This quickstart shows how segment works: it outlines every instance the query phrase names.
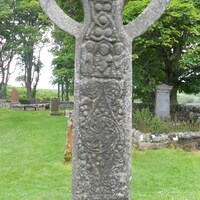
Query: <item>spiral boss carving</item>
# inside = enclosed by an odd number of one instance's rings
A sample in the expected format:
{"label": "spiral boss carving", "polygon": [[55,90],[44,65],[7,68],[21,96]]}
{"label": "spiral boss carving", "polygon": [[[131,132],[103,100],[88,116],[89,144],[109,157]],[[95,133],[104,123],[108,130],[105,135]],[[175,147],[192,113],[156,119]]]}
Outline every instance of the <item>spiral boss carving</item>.
{"label": "spiral boss carving", "polygon": [[78,23],[64,14],[57,5],[54,0],[39,0],[43,9],[52,20],[55,23],[62,29],[70,34],[75,36],[77,40],[76,53],[75,80],[75,99],[74,122],[73,164],[73,200],[131,200],[131,121],[132,109],[131,105],[132,89],[131,81],[132,77],[131,56],[132,51],[131,46],[133,39],[141,34],[160,17],[170,0],[153,0],[142,14],[134,21],[123,27],[121,17],[124,0],[82,0],[85,12],[85,21],[83,25]]}

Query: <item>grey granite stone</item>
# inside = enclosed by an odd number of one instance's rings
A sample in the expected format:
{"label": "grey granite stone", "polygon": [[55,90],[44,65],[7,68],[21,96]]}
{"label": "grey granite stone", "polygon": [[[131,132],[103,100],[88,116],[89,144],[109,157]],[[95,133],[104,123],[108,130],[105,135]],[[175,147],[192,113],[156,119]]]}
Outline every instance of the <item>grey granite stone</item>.
{"label": "grey granite stone", "polygon": [[51,98],[50,105],[50,114],[53,115],[57,115],[59,110],[59,102],[57,98],[53,98],[52,100]]}
{"label": "grey granite stone", "polygon": [[76,37],[75,81],[74,127],[73,158],[73,195],[72,200],[131,200],[131,175],[132,117],[132,103],[131,99],[132,95],[132,68],[131,64],[132,44],[133,39],[141,34],[160,17],[170,0],[152,0],[148,8],[133,22],[123,27],[122,20],[122,11],[125,0],[82,0],[85,13],[85,20],[83,25],[78,23],[63,13],[56,4],[54,0],[40,0],[41,6],[53,22],[63,30]]}
{"label": "grey granite stone", "polygon": [[161,84],[156,87],[156,99],[155,114],[158,116],[162,117],[164,119],[169,119],[170,117],[170,91],[172,88],[172,87],[165,84]]}
{"label": "grey granite stone", "polygon": [[138,148],[137,146],[138,150],[143,151],[148,150],[152,150],[166,148],[168,143],[167,142],[157,143],[158,142],[154,143],[146,142],[141,142],[140,144],[139,142]]}
{"label": "grey granite stone", "polygon": [[170,1],[171,0],[151,0],[151,2],[145,10],[133,21],[129,24],[124,27],[127,33],[130,37],[134,39],[135,38],[146,32],[149,27],[154,24],[156,20],[158,20],[165,10]]}
{"label": "grey granite stone", "polygon": [[164,134],[160,134],[158,135],[152,135],[152,141],[155,142],[161,142],[169,140],[168,139],[168,135]]}
{"label": "grey granite stone", "polygon": [[45,12],[54,23],[60,28],[64,31],[76,37],[78,37],[80,33],[80,30],[82,26],[81,24],[75,21],[64,13],[59,7],[56,3],[55,0],[40,0],[41,7],[42,7]]}

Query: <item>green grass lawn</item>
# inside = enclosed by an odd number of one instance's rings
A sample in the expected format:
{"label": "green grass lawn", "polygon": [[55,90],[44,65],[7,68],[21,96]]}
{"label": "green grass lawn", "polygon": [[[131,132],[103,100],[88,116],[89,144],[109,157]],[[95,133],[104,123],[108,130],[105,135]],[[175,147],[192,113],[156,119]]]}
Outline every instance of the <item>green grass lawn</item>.
{"label": "green grass lawn", "polygon": [[[20,111],[0,110],[0,200],[71,200],[71,172],[72,170],[71,163],[63,164],[63,156],[65,148],[66,134],[66,118],[62,116],[49,116],[47,111]],[[200,153],[190,153],[177,150],[164,149],[162,150],[141,152],[133,150],[133,181],[132,200],[200,200]]]}

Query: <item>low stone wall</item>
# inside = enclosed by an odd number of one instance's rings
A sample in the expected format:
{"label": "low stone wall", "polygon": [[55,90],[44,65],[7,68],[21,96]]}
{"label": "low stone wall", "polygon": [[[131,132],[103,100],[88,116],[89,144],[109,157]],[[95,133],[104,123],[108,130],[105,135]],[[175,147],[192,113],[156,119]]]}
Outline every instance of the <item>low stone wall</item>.
{"label": "low stone wall", "polygon": [[191,123],[192,121],[194,122],[199,121],[200,123],[200,107],[198,106],[193,106],[189,105],[191,106],[180,105],[179,104],[171,106],[171,119],[172,121],[189,122]]}
{"label": "low stone wall", "polygon": [[74,107],[74,102],[59,102],[59,107],[61,110],[68,109],[68,108],[73,109]]}
{"label": "low stone wall", "polygon": [[147,150],[165,148],[169,148],[167,147],[174,148],[178,147],[182,148],[187,151],[198,150],[200,150],[200,132],[181,132],[177,133],[157,134],[159,135],[148,133],[150,134],[145,134],[140,132],[136,130],[133,130],[133,145],[140,150]]}
{"label": "low stone wall", "polygon": [[0,99],[0,108],[3,107],[10,107],[10,105],[11,101],[9,100],[4,99],[6,100],[2,99]]}
{"label": "low stone wall", "polygon": [[18,105],[13,105],[10,107],[14,110],[24,110],[31,111],[36,110],[34,111],[39,110],[47,110],[45,109],[49,108],[49,104],[16,104]]}

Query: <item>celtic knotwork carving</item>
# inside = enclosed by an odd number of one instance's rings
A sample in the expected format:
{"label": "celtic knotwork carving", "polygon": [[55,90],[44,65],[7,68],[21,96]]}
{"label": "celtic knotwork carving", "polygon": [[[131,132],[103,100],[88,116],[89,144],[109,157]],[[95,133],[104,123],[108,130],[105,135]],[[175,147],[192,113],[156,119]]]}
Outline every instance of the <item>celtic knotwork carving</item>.
{"label": "celtic knotwork carving", "polygon": [[[116,187],[116,179],[118,179],[117,175],[118,173],[120,178],[120,171],[123,171],[125,161],[123,143],[123,135],[124,130],[118,122],[119,120],[119,113],[121,109],[120,104],[122,100],[123,90],[123,83],[114,82],[110,81],[106,82],[100,82],[96,81],[92,83],[84,84],[81,89],[82,101],[80,108],[80,112],[79,116],[81,116],[79,121],[81,129],[78,154],[80,161],[80,170],[84,170],[81,176],[89,184],[88,186],[91,190],[93,194],[104,193],[115,193]],[[126,184],[122,180],[117,189],[119,191],[121,186],[125,187]],[[80,192],[87,188],[84,184]],[[114,100],[118,99],[118,101]]]}
{"label": "celtic knotwork carving", "polygon": [[86,84],[85,84],[81,87],[81,91],[80,92],[82,96],[85,96],[90,98],[93,99],[97,98],[101,93],[102,91],[102,83],[94,81],[94,82]]}
{"label": "celtic knotwork carving", "polygon": [[[115,149],[118,146],[116,145],[114,149],[114,147],[103,153],[93,152],[88,153],[87,147],[79,145],[79,149],[80,153],[78,159],[79,157],[80,161],[79,169],[81,173],[80,180],[84,179],[85,184],[80,186],[79,188],[79,192],[77,193],[82,193],[90,188],[90,189],[89,193],[94,194],[115,194],[115,192],[119,192],[121,189],[123,194],[123,189],[121,188],[127,187],[127,180],[122,178],[122,172],[125,171],[125,163],[124,152],[123,147],[120,152],[119,154],[119,151]],[[121,180],[120,182],[118,181]]]}
{"label": "celtic knotwork carving", "polygon": [[120,131],[117,125],[116,127],[116,122],[115,122],[107,117],[99,117],[89,120],[83,127],[83,131],[84,129],[85,134],[82,135],[81,140],[82,138],[84,144],[87,148],[89,150],[92,152],[97,152],[102,153],[106,151],[114,145],[116,140],[118,139],[120,132]]}
{"label": "celtic knotwork carving", "polygon": [[[170,1],[171,0],[152,0],[146,9],[133,21],[129,24],[123,27],[131,39],[133,39],[143,33],[162,15]],[[54,0],[39,0],[41,6],[46,13],[53,22],[59,27],[63,30],[72,35],[77,37],[81,34],[80,30],[82,29],[82,25],[72,19],[68,16],[59,8]],[[100,26],[106,26],[110,23],[113,27],[115,24],[115,20],[110,17],[115,9],[116,5],[112,4],[113,0],[108,0],[104,1],[99,0],[99,1],[94,0],[90,2],[90,8],[91,6],[93,11],[92,16],[93,20],[97,22],[95,23]],[[124,0],[117,0],[121,2],[118,5],[118,9],[121,11],[124,5]],[[109,28],[107,38],[111,36],[112,29]],[[101,19],[99,20],[95,20],[99,18],[94,15],[96,12]],[[100,30],[99,34],[97,38],[102,36]],[[103,13],[105,17],[101,17],[101,13]],[[87,8],[88,8],[88,5],[83,5]],[[84,4],[88,4],[84,1],[83,2]],[[101,23],[98,22],[101,21]],[[117,13],[120,14],[122,13]]]}
{"label": "celtic knotwork carving", "polygon": [[[123,82],[114,82],[110,81],[102,83],[100,82],[94,81],[96,82],[91,82],[82,86],[81,93],[83,97],[82,98],[82,102],[80,108],[81,116],[83,116],[87,118],[92,117],[95,115],[100,115],[104,114],[106,117],[111,116],[116,120],[118,120],[118,113],[120,116],[123,112],[123,106],[124,102],[122,101],[125,90],[126,92],[125,86]],[[90,108],[90,111],[88,111],[88,108]]]}
{"label": "celtic knotwork carving", "polygon": [[108,81],[110,82],[106,82],[104,85],[104,90],[106,97],[107,98],[113,100],[120,99],[122,97],[123,91],[122,85],[119,84],[119,83]]}
{"label": "celtic knotwork carving", "polygon": [[104,42],[98,43],[93,42],[95,41],[87,41],[82,45],[81,50],[82,53],[81,58],[81,71],[82,75],[100,78],[110,78],[121,79],[125,73],[128,67],[127,58],[127,54],[124,48],[124,47],[123,43],[115,43],[114,45],[111,43]]}
{"label": "celtic knotwork carving", "polygon": [[86,35],[86,38],[91,39],[97,42],[102,41],[100,40],[105,40],[109,42],[115,41],[116,39],[116,35],[112,33],[116,33],[116,28],[114,18],[115,11],[111,1],[103,1],[105,2],[100,1],[94,2],[95,1],[90,1],[91,15],[92,20],[89,26],[89,29]]}
{"label": "celtic knotwork carving", "polygon": [[91,21],[83,43],[81,47],[81,74],[85,76],[95,77],[100,78],[109,78],[120,79],[124,76],[127,65],[126,61],[127,53],[124,47],[123,39],[120,38],[121,34],[121,30],[115,23],[116,7],[113,0],[110,1],[106,0],[104,1],[90,1],[91,15]]}

